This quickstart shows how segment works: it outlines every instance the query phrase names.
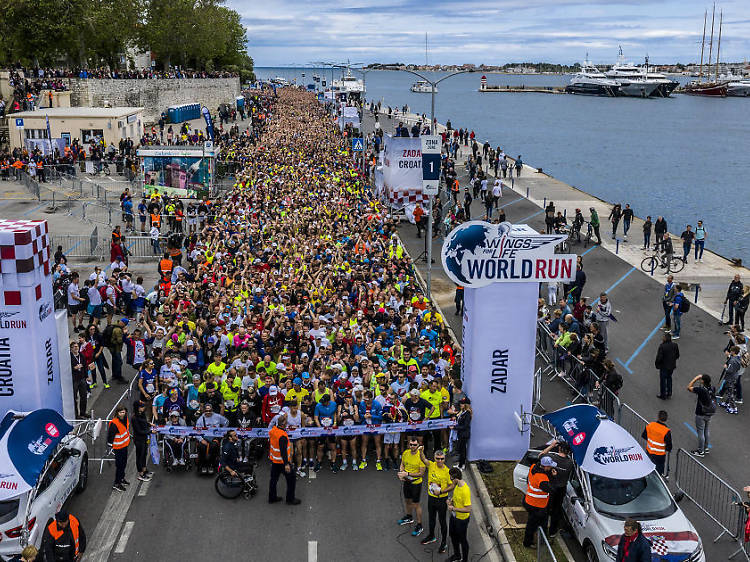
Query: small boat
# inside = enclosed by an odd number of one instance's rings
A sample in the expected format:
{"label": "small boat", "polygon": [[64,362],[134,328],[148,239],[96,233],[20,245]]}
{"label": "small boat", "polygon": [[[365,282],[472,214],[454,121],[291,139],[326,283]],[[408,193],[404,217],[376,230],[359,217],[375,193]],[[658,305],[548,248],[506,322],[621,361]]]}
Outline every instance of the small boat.
{"label": "small boat", "polygon": [[[432,93],[433,89],[432,90],[432,85],[428,82],[424,80],[419,80],[411,85],[410,91],[416,93]],[[434,92],[437,94],[438,90],[436,86]]]}

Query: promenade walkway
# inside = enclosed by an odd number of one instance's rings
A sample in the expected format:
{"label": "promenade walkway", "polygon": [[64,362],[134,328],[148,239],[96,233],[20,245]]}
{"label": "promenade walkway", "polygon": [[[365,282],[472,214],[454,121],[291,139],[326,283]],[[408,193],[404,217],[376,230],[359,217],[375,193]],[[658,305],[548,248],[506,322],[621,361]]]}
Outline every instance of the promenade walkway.
{"label": "promenade walkway", "polygon": [[[588,280],[583,292],[592,303],[603,290],[609,294],[617,321],[609,329],[610,356],[625,381],[619,397],[650,421],[662,409],[667,410],[675,448],[696,449],[697,443],[694,422],[695,396],[687,392],[686,385],[696,374],[707,373],[718,383],[724,360],[723,350],[728,340],[716,320],[721,313],[721,301],[731,278],[738,271],[726,259],[706,251],[702,265],[689,263],[676,280],[705,283],[698,301],[683,318],[678,366],[674,374],[674,396],[669,402],[658,399],[659,381],[654,362],[664,320],[661,299],[665,275],[650,276],[639,269],[643,258],[640,220],[632,225],[629,244],[620,244],[619,254],[615,254],[616,244],[609,237],[606,220],[611,205],[525,166],[520,179],[515,181],[515,190],[506,189],[500,202],[510,222],[527,224],[539,231],[544,231],[543,198],[554,200],[557,210],[567,209],[569,216],[577,206],[585,210],[594,205],[602,219],[603,246],[571,245],[571,253],[582,255]],[[731,416],[720,410],[712,421],[711,454],[701,461],[738,490],[747,484],[744,472],[737,469],[750,461],[750,439],[747,434],[745,415]],[[462,332],[461,317],[453,314],[454,285],[444,273],[440,261],[442,238],[433,241],[434,262],[432,269],[433,296],[443,309],[451,326],[460,338]],[[719,534],[718,528],[686,501],[681,504],[703,538],[709,560],[724,560],[738,547],[726,539],[711,545],[711,539]],[[554,410],[570,403],[563,383],[544,383],[542,401],[547,410]],[[417,238],[415,226],[405,221],[398,232],[410,254],[417,257],[424,249],[424,238]],[[480,201],[472,204],[472,217],[482,217],[485,212]],[[396,124],[381,116],[381,128],[390,133]],[[463,189],[468,179],[461,165],[458,178]],[[424,276],[428,265],[421,261],[417,266]],[[373,119],[368,115],[365,119],[365,127],[372,127]],[[525,197],[527,186],[531,197]]]}

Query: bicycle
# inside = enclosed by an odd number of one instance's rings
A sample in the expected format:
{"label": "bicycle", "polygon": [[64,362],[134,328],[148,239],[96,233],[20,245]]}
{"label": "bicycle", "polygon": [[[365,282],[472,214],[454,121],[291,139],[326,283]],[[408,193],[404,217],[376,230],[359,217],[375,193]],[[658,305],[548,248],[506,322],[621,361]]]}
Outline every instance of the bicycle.
{"label": "bicycle", "polygon": [[587,247],[592,240],[594,235],[593,228],[590,222],[586,222],[587,227],[587,231],[586,235],[584,239],[584,247]]}
{"label": "bicycle", "polygon": [[662,257],[657,250],[653,250],[652,255],[643,259],[641,263],[641,268],[644,272],[649,273],[658,269],[656,268],[666,269],[668,273],[679,273],[684,268],[685,264],[682,259],[673,255],[670,260],[666,265]]}

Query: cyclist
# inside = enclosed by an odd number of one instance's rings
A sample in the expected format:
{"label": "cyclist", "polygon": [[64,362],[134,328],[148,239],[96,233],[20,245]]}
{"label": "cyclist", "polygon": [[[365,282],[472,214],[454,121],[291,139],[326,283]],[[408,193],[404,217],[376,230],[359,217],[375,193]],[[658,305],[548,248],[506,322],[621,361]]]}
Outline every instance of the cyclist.
{"label": "cyclist", "polygon": [[668,268],[673,256],[674,251],[672,242],[670,237],[668,233],[665,233],[663,240],[659,244],[660,248],[662,252],[661,257],[661,268]]}

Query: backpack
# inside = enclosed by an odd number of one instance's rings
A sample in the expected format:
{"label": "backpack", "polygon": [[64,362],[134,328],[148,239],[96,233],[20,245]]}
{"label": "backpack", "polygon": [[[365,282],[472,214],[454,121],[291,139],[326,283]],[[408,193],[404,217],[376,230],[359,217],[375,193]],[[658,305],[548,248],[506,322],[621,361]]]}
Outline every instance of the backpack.
{"label": "backpack", "polygon": [[114,328],[114,325],[111,324],[106,326],[102,334],[102,346],[106,347],[110,347],[111,345],[112,336]]}
{"label": "backpack", "polygon": [[682,295],[681,302],[680,300],[679,306],[679,310],[681,313],[685,313],[689,312],[690,308],[690,304],[689,299]]}
{"label": "backpack", "polygon": [[708,389],[710,401],[708,406],[702,406],[702,415],[708,416],[712,416],[716,413],[717,405],[716,396],[714,386]]}
{"label": "backpack", "polygon": [[101,297],[103,303],[107,303],[107,285],[103,285],[97,289]]}
{"label": "backpack", "polygon": [[750,353],[747,352],[749,351],[745,351],[740,353],[739,358],[740,356],[740,362],[743,368],[747,368],[750,364]]}

